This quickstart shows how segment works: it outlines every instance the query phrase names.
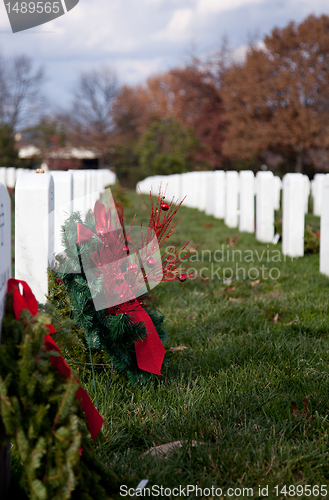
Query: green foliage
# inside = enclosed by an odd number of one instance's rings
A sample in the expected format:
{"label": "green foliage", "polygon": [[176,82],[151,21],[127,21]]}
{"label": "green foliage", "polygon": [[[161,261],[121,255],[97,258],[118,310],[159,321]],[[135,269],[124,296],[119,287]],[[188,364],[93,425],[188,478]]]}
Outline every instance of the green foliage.
{"label": "green foliage", "polygon": [[304,248],[305,254],[312,253],[319,253],[320,249],[320,239],[318,235],[314,233],[313,229],[308,225],[305,226],[304,237]]}
{"label": "green foliage", "polygon": [[57,369],[50,362],[50,356],[59,354],[45,351],[43,339],[49,330],[43,325],[51,323],[51,318],[43,313],[33,316],[27,311],[23,311],[20,321],[15,320],[12,311],[12,295],[7,301],[2,327],[2,347],[0,351],[0,427],[5,429],[5,434],[1,436],[1,443],[11,438],[14,453],[22,465],[21,485],[31,500],[91,499],[95,498],[110,499],[109,492],[113,490],[114,479],[112,473],[104,468],[96,456],[84,422],[85,417],[79,402],[75,396],[79,384],[73,373],[69,379],[62,377]]}
{"label": "green foliage", "polygon": [[[64,317],[71,317],[74,322],[75,343],[67,347],[65,353],[74,362],[81,362],[88,363],[92,359],[95,364],[108,363],[113,364],[114,368],[120,372],[125,372],[130,380],[136,384],[145,384],[153,375],[142,370],[137,365],[134,343],[138,340],[145,338],[147,334],[145,324],[134,324],[128,315],[114,311],[110,315],[107,309],[96,310],[92,299],[92,295],[81,262],[86,262],[91,254],[96,236],[89,242],[77,247],[77,223],[82,221],[79,213],[73,213],[67,220],[63,226],[63,240],[66,257],[59,256],[57,261],[60,265],[54,273],[50,273],[49,300],[56,308],[56,312]],[[154,325],[162,341],[166,340],[166,334],[162,327],[163,317],[153,311],[150,315],[154,321]],[[102,278],[99,278],[94,284],[93,294],[102,291],[104,287]],[[96,232],[94,219],[92,214],[85,224],[91,231]],[[139,303],[144,299],[139,298]]]}
{"label": "green foliage", "polygon": [[18,152],[15,148],[15,143],[14,132],[10,125],[6,124],[0,124],[0,166],[13,167],[17,167],[21,166],[20,161],[18,157]]}
{"label": "green foliage", "polygon": [[199,139],[196,138],[191,129],[181,126],[176,122],[168,118],[161,120],[157,120],[152,123],[141,139],[137,149],[139,156],[141,166],[146,176],[153,175],[166,175],[185,172],[193,170],[193,159],[195,154],[199,148]]}

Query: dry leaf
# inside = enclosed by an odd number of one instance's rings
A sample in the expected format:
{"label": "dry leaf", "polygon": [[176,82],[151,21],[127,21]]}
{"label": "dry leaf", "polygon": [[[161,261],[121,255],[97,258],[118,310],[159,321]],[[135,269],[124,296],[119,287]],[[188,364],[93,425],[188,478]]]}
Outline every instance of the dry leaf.
{"label": "dry leaf", "polygon": [[[177,449],[182,448],[183,444],[181,441],[176,441],[172,442],[161,445],[154,447],[151,448],[140,456],[140,458],[143,458],[150,454],[153,456],[161,455],[165,455],[172,451],[176,451]],[[204,444],[203,442],[192,441],[191,444],[193,447]]]}
{"label": "dry leaf", "polygon": [[251,283],[252,288],[253,287],[259,284],[260,282],[259,278],[258,280],[252,281]]}
{"label": "dry leaf", "polygon": [[[313,421],[315,418],[316,417],[312,417],[308,408],[308,398],[311,396],[309,395],[303,399],[303,410],[302,415],[306,416],[309,420],[311,418]],[[292,402],[293,410],[293,416],[297,418],[301,416],[301,414],[295,402]]]}
{"label": "dry leaf", "polygon": [[227,300],[234,302],[236,302],[240,300],[239,298],[229,297],[229,299]]}
{"label": "dry leaf", "polygon": [[231,286],[233,287],[225,288],[225,292],[230,292],[235,290],[235,286]]}
{"label": "dry leaf", "polygon": [[216,223],[212,222],[207,222],[209,223],[205,223],[202,227],[206,229],[206,228],[210,228],[211,227]]}
{"label": "dry leaf", "polygon": [[182,350],[189,348],[185,346],[178,346],[176,347],[171,347],[170,346],[169,351],[184,351]]}
{"label": "dry leaf", "polygon": [[276,313],[273,320],[275,322],[273,323],[278,323],[279,314],[277,313]]}

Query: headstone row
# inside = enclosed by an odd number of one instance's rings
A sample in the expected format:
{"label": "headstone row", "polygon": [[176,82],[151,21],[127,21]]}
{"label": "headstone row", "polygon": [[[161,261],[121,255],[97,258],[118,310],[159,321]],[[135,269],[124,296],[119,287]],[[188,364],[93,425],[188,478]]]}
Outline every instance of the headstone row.
{"label": "headstone row", "polygon": [[[233,228],[238,227],[240,231],[256,233],[256,239],[267,244],[274,240],[274,213],[281,208],[281,192],[282,196],[283,253],[295,257],[303,255],[304,251],[304,235],[305,215],[308,211],[311,184],[307,175],[297,174],[286,174],[282,180],[270,171],[258,171],[255,177],[252,171],[243,171],[239,173],[235,171],[212,171],[210,172],[192,172],[167,176],[159,176],[149,177],[138,183],[137,191],[156,194],[160,185],[169,200],[177,201],[186,196],[185,206],[203,210],[207,214],[224,220],[227,226]],[[324,174],[317,174],[312,182],[312,191],[314,202],[314,213],[321,214],[322,201],[325,197],[322,193]]]}

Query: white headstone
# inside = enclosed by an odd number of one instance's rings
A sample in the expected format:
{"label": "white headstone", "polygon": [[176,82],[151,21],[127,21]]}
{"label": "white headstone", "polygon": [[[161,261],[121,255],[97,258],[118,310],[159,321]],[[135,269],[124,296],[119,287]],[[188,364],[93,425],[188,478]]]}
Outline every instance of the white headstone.
{"label": "white headstone", "polygon": [[282,184],[280,177],[276,176],[274,176],[274,210],[280,210],[280,203]]}
{"label": "white headstone", "polygon": [[256,175],[257,180],[256,205],[256,239],[261,242],[268,243],[273,241],[274,233],[274,188],[273,173],[270,171],[258,171]]}
{"label": "white headstone", "polygon": [[234,228],[238,226],[238,214],[239,192],[239,175],[237,171],[226,171],[226,203],[225,224],[229,227]]}
{"label": "white headstone", "polygon": [[41,303],[45,303],[48,292],[48,286],[47,267],[53,268],[54,259],[54,183],[52,175],[45,173],[37,173],[29,174],[25,173],[20,175],[17,181],[15,195],[15,277],[28,283],[37,300]]}
{"label": "white headstone", "polygon": [[13,167],[8,167],[6,170],[6,183],[7,187],[12,188],[16,187],[15,186],[16,180],[16,169]]}
{"label": "white headstone", "polygon": [[254,186],[254,175],[252,171],[241,171],[239,175],[240,194],[239,199],[239,230],[242,232],[254,233],[255,229],[255,213],[254,207],[255,203]]}
{"label": "white headstone", "polygon": [[1,339],[1,323],[4,312],[5,303],[7,288],[7,282],[11,275],[11,206],[10,197],[4,184],[0,182],[0,341]]}
{"label": "white headstone", "polygon": [[225,171],[219,170],[214,172],[215,174],[214,178],[215,192],[215,201],[214,216],[219,219],[224,219],[226,210],[226,175]]}
{"label": "white headstone", "polygon": [[20,175],[25,172],[26,172],[26,169],[22,168],[17,168],[15,173],[16,177],[16,183],[19,176]]}
{"label": "white headstone", "polygon": [[320,272],[328,276],[329,276],[329,174],[326,174],[323,183],[323,190],[322,197],[323,195],[322,204],[322,209],[320,227]]}
{"label": "white headstone", "polygon": [[305,215],[304,211],[305,203],[305,185],[304,176],[299,173],[288,173],[283,178],[282,217],[282,253],[291,257],[300,257],[304,255],[304,237]]}
{"label": "white headstone", "polygon": [[215,211],[216,194],[215,177],[215,172],[209,172],[208,176],[207,177],[207,191],[206,204],[206,208],[205,213],[208,215],[213,215],[214,217]]}
{"label": "white headstone", "polygon": [[304,202],[304,208],[305,214],[308,213],[309,205],[309,199],[311,187],[311,184],[309,179],[307,175],[304,175],[304,197],[305,195]]}
{"label": "white headstone", "polygon": [[63,252],[64,248],[61,241],[62,235],[62,231],[61,227],[72,211],[73,185],[73,177],[71,171],[50,171],[54,181],[55,212],[54,215],[54,248],[55,254]]}
{"label": "white headstone", "polygon": [[73,177],[73,192],[72,209],[74,212],[79,211],[84,220],[87,210],[86,187],[86,170],[71,170],[68,172],[71,172]]}
{"label": "white headstone", "polygon": [[5,187],[6,185],[6,169],[7,171],[6,167],[0,167],[0,181]]}
{"label": "white headstone", "polygon": [[312,185],[313,207],[313,214],[319,216],[321,216],[322,206],[322,192],[323,182],[326,174],[318,173],[320,174],[315,174]]}

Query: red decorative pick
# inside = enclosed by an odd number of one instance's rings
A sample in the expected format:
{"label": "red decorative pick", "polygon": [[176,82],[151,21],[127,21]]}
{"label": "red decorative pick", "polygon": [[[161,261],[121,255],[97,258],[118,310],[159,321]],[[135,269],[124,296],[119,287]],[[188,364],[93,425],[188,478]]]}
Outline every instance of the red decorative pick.
{"label": "red decorative pick", "polygon": [[180,282],[185,282],[187,278],[188,277],[184,274],[180,274],[179,273],[178,278]]}
{"label": "red decorative pick", "polygon": [[[13,292],[13,309],[16,320],[19,320],[21,312],[25,309],[29,310],[34,317],[38,312],[38,304],[36,299],[29,286],[25,281],[13,279],[9,279],[7,285],[8,293]],[[77,390],[75,397],[79,399],[86,416],[88,428],[93,440],[95,440],[104,422],[103,418],[94,406],[86,390],[80,386]],[[50,356],[50,363],[62,374],[69,378],[71,374],[71,370],[61,355],[60,349],[49,334],[56,332],[52,324],[46,325],[49,332],[44,338],[46,352],[53,351],[59,352],[60,356]],[[19,286],[20,284],[23,290],[23,294],[20,293]],[[76,382],[80,385],[79,381],[76,377]]]}

